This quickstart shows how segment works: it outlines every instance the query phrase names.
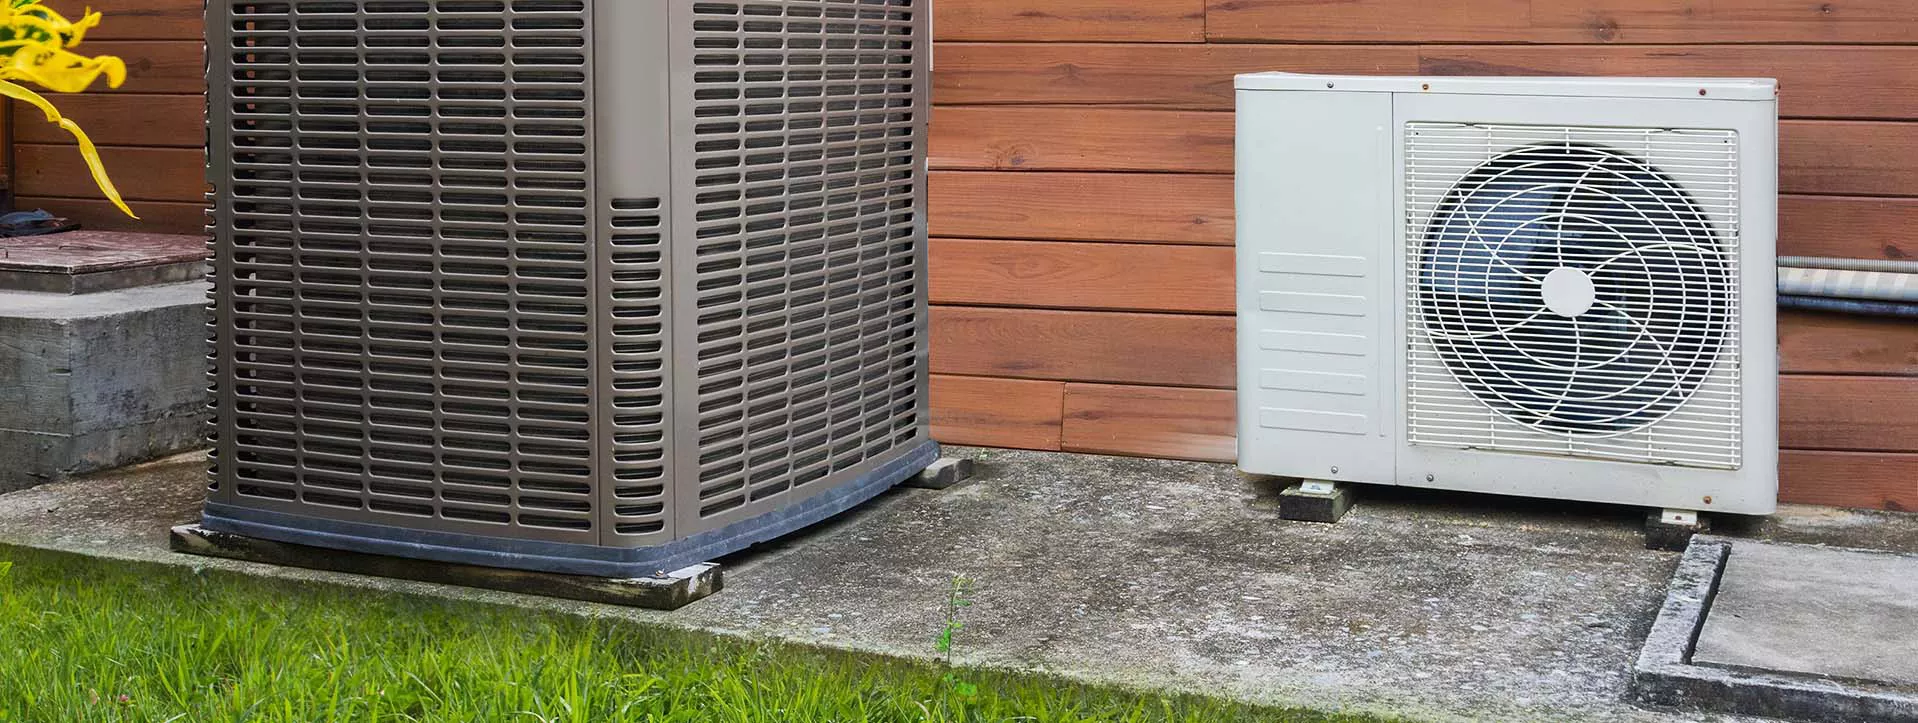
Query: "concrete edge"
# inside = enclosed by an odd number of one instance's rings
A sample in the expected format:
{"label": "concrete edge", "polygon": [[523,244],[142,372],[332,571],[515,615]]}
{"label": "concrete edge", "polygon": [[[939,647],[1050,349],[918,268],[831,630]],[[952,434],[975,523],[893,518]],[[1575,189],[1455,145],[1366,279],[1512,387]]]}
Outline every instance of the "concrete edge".
{"label": "concrete edge", "polygon": [[195,524],[171,527],[168,546],[175,552],[245,561],[538,595],[656,610],[674,610],[719,592],[724,587],[720,566],[714,563],[699,563],[651,578],[606,578],[517,570],[383,556],[272,541],[230,533],[212,531]]}
{"label": "concrete edge", "polygon": [[1682,557],[1650,635],[1633,669],[1632,695],[1640,704],[1664,708],[1692,708],[1724,713],[1817,721],[1868,721],[1884,723],[1918,723],[1918,695],[1868,689],[1838,681],[1809,676],[1752,672],[1690,663],[1699,633],[1717,592],[1726,561],[1733,552],[1735,540],[1703,535],[1694,538]]}

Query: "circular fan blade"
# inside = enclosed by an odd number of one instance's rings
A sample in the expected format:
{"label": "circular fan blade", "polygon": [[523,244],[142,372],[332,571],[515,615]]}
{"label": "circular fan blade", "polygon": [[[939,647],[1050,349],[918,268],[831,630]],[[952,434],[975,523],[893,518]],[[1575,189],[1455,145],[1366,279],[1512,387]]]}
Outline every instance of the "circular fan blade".
{"label": "circular fan blade", "polygon": [[1561,435],[1609,435],[1646,427],[1670,415],[1696,392],[1713,368],[1734,327],[1731,255],[1691,197],[1662,172],[1629,156],[1595,145],[1570,142],[1529,146],[1500,154],[1471,171],[1448,192],[1417,245],[1415,309],[1426,336],[1453,377],[1478,400],[1515,423]]}

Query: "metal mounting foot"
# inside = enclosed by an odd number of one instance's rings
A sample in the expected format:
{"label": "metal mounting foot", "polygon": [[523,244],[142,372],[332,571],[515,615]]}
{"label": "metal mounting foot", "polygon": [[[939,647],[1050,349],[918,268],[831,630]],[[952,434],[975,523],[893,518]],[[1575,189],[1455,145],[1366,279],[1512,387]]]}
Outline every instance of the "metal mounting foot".
{"label": "metal mounting foot", "polygon": [[1354,494],[1351,486],[1322,480],[1306,480],[1281,492],[1279,509],[1280,517],[1285,520],[1326,523],[1338,523],[1354,504]]}
{"label": "metal mounting foot", "polygon": [[1709,520],[1692,510],[1662,509],[1648,512],[1645,525],[1645,545],[1648,550],[1681,551],[1686,549],[1694,535],[1709,530]]}

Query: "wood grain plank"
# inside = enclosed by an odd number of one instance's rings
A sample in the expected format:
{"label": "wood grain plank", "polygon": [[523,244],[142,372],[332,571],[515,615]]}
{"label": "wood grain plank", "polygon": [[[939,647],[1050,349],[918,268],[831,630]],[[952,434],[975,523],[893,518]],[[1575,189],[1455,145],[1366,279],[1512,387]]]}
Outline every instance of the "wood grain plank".
{"label": "wood grain plank", "polygon": [[1060,446],[1062,403],[1064,384],[1060,382],[942,375],[932,375],[930,381],[932,432],[935,440],[949,444],[1046,450],[1058,450]]}
{"label": "wood grain plank", "polygon": [[930,160],[935,169],[1111,171],[1182,171],[1233,173],[1234,119],[1231,113],[1070,107],[946,107],[935,109],[931,123]]}
{"label": "wood grain plank", "polygon": [[[1010,108],[986,107],[944,108],[935,113],[932,157],[936,168],[1044,171],[1147,171],[1232,173],[1235,124],[1231,113],[1129,109],[1093,109],[1047,106]],[[1918,123],[1855,121],[1799,120],[1781,123],[1780,184],[1784,192],[1800,194],[1904,195],[1918,193]]]}
{"label": "wood grain plank", "polygon": [[89,40],[81,48],[89,55],[114,55],[122,58],[127,66],[127,78],[119,89],[108,88],[104,82],[97,84],[89,93],[155,94],[202,94],[206,91],[203,40]]}
{"label": "wood grain plank", "polygon": [[1918,212],[1918,199],[1786,195],[1780,197],[1780,218],[1779,255],[1904,260],[1918,257]]}
{"label": "wood grain plank", "polygon": [[1225,390],[1090,384],[1066,384],[1062,449],[1066,451],[1224,462],[1236,460],[1235,393]]}
{"label": "wood grain plank", "polygon": [[943,304],[1206,313],[1234,313],[1234,250],[1220,247],[955,239],[933,239],[930,244],[930,293],[933,303]]}
{"label": "wood grain plank", "polygon": [[942,0],[934,5],[934,30],[937,41],[1036,41],[1197,42],[1205,39],[1205,0]]}
{"label": "wood grain plank", "polygon": [[86,52],[96,41],[113,40],[199,40],[204,38],[204,0],[132,0],[112,3],[98,8],[104,15],[103,23],[86,34],[87,41],[81,52]]}
{"label": "wood grain plank", "polygon": [[1787,373],[1918,376],[1918,324],[1902,319],[1780,310],[1778,325],[1778,342],[1781,370]]}
{"label": "wood grain plank", "polygon": [[1207,38],[1213,41],[1279,41],[1387,43],[1500,40],[1523,37],[1531,31],[1532,0],[1421,0],[1417,2],[1396,2],[1389,0],[1340,0],[1336,2],[1299,2],[1295,0],[1208,0],[1206,10]]}
{"label": "wood grain plank", "polygon": [[1780,454],[1780,501],[1788,503],[1902,511],[1918,511],[1918,454],[1874,453],[1786,450]]}
{"label": "wood grain plank", "polygon": [[1802,0],[1715,0],[1705,3],[1664,0],[1584,0],[1580,2],[1521,0],[1340,0],[1336,2],[1300,2],[1296,0],[1209,0],[1206,17],[1208,36],[1213,41],[1380,42],[1671,43],[1907,43],[1918,37],[1918,9],[1905,0],[1836,0],[1832,2],[1806,2]]}
{"label": "wood grain plank", "polygon": [[1784,122],[1780,127],[1780,187],[1783,192],[1809,194],[1908,195],[1918,191],[1918,124],[1906,123],[1817,121]]}
{"label": "wood grain plank", "polygon": [[1234,385],[1234,322],[1231,317],[1186,315],[935,306],[931,312],[931,370],[940,374],[1170,386],[1228,388]]}
{"label": "wood grain plank", "polygon": [[44,209],[53,214],[79,222],[87,229],[182,234],[202,234],[205,226],[204,205],[200,203],[129,201],[128,204],[140,218],[136,219],[128,218],[106,201],[95,198],[71,198],[20,196],[15,199],[15,207],[23,210]]}
{"label": "wood grain plank", "polygon": [[941,46],[934,101],[950,105],[1009,104],[1100,104],[1224,110],[1233,107],[1232,79],[1236,73],[1266,70],[1367,74],[1500,75],[1749,76],[1778,78],[1782,83],[1781,110],[1787,117],[1900,119],[1918,117],[1918,46],[1706,45],[1632,45],[1564,46],[1487,45],[1365,46],[1340,45],[1056,44],[952,43]]}
{"label": "wood grain plank", "polygon": [[[126,198],[139,200],[199,202],[204,200],[204,153],[196,148],[102,147],[100,151],[107,170],[117,187]],[[18,193],[29,196],[99,197],[99,190],[94,184],[82,158],[74,147],[63,145],[17,144],[16,151]]]}
{"label": "wood grain plank", "polygon": [[1791,449],[1918,452],[1918,380],[1901,377],[1872,377],[1809,375],[1783,375],[1779,381],[1781,447]]}
{"label": "wood grain plank", "polygon": [[1420,47],[1420,73],[1435,75],[1601,75],[1691,77],[1768,77],[1780,80],[1780,111],[1785,117],[1898,119],[1918,117],[1918,46],[1615,45],[1563,46],[1491,45],[1455,46],[1429,45]]}
{"label": "wood grain plank", "polygon": [[[55,99],[62,113],[80,125],[97,145],[198,148],[205,144],[203,97],[198,95],[143,95],[86,93],[60,96]],[[43,117],[25,113],[17,114],[16,143],[39,144],[73,144],[72,136],[53,124],[42,122]]]}
{"label": "wood grain plank", "polygon": [[933,235],[952,237],[1033,239],[1228,245],[1234,241],[1233,183],[1232,176],[1101,173],[944,172],[933,172],[928,180],[929,226]]}
{"label": "wood grain plank", "polygon": [[934,101],[941,104],[1126,104],[1191,108],[1229,109],[1233,104],[1233,77],[1236,73],[1275,70],[1330,73],[1409,74],[1418,68],[1417,51],[1411,47],[1349,46],[1244,46],[1181,44],[1059,44],[949,43],[939,46],[938,68],[934,76]]}
{"label": "wood grain plank", "polygon": [[1578,2],[1534,2],[1530,2],[1530,23],[1569,42],[1726,43],[1909,43],[1918,38],[1918,8],[1906,0],[1834,0],[1822,3],[1802,0],[1714,0],[1708,3],[1676,2],[1669,0],[1582,0]]}

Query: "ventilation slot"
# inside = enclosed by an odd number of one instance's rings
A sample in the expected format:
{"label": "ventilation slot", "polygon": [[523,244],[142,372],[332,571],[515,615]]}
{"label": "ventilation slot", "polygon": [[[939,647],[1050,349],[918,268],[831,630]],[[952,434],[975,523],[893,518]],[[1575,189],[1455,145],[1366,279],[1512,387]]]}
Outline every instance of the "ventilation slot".
{"label": "ventilation slot", "polygon": [[472,0],[253,2],[224,2],[226,53],[232,101],[220,114],[231,123],[214,134],[232,148],[225,178],[212,178],[230,225],[222,286],[232,333],[223,341],[233,370],[231,459],[218,459],[241,496],[323,507],[343,519],[417,526],[416,517],[440,517],[448,529],[484,535],[594,543],[592,378],[588,117],[588,8],[579,0]]}
{"label": "ventilation slot", "polygon": [[660,533],[666,529],[668,491],[671,485],[666,473],[667,396],[664,233],[661,199],[615,199],[607,213],[610,262],[606,287],[610,296],[612,431],[613,534],[626,536]]}
{"label": "ventilation slot", "polygon": [[700,2],[694,4],[694,95],[688,107],[695,136],[696,289],[681,290],[697,308],[697,414],[700,516],[759,509],[800,486],[880,457],[917,437],[918,275],[914,249],[916,137],[913,14],[920,9],[914,0],[793,0],[789,2]]}

